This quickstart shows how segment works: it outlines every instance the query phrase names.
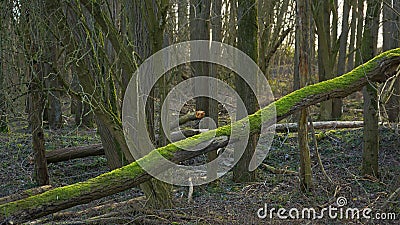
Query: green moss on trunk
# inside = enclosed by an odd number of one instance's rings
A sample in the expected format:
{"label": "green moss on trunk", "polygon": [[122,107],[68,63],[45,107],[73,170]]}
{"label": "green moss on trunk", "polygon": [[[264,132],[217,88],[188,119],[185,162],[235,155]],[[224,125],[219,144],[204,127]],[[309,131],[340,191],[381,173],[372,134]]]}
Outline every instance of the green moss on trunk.
{"label": "green moss on trunk", "polygon": [[[20,200],[0,205],[0,221],[12,216],[21,221],[25,221],[29,219],[36,218],[64,209],[77,205],[86,203],[130,188],[138,184],[151,178],[146,176],[145,172],[139,165],[137,161],[130,164],[86,181],[62,187],[56,188],[46,192]],[[294,112],[311,105],[333,97],[344,97],[353,92],[359,90],[368,82],[367,78],[376,81],[383,81],[386,77],[382,77],[384,74],[385,65],[389,63],[392,67],[400,65],[400,49],[395,49],[384,53],[376,57],[367,63],[340,77],[313,85],[307,86],[284,97],[251,115],[248,117],[251,129],[249,132],[254,133],[259,131],[263,120],[270,123],[275,121],[275,115],[277,122]],[[214,136],[214,131],[216,136],[229,136],[232,129],[246,125],[246,120],[242,119],[232,124],[217,128],[216,130],[207,132],[179,141],[177,145],[171,144],[154,150],[142,158],[138,160],[142,163],[150,163],[157,166],[158,153],[170,160],[174,157],[174,154],[180,150],[177,146],[181,146],[187,148],[193,147],[205,141],[211,140]]]}

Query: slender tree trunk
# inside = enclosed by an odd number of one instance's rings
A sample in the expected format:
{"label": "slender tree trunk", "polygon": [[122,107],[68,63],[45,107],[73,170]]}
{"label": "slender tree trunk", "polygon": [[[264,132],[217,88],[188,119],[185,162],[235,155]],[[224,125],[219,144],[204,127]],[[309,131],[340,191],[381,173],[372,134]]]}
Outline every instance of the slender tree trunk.
{"label": "slender tree trunk", "polygon": [[[379,156],[379,135],[378,124],[379,120],[378,95],[376,83],[370,82],[363,88],[364,104],[364,125],[363,148],[363,153],[362,174],[377,177],[379,176],[379,166],[378,162]],[[362,41],[362,47],[361,51],[363,60],[368,60],[374,57],[377,53],[377,40],[379,25],[379,19],[381,4],[381,0],[367,0],[367,13],[365,19],[364,31]]]}
{"label": "slender tree trunk", "polygon": [[364,4],[365,0],[358,0],[357,7],[357,21],[356,40],[356,47],[355,62],[355,66],[357,66],[363,63],[361,52],[362,41],[364,24]]}
{"label": "slender tree trunk", "polygon": [[[9,130],[7,119],[7,107],[5,95],[5,91],[7,91],[3,88],[5,87],[4,81],[6,73],[5,71],[6,65],[4,64],[5,58],[5,54],[3,53],[5,46],[4,46],[6,42],[6,38],[7,22],[9,18],[8,15],[3,17],[3,16],[4,15],[0,16],[0,133],[3,132],[8,132]],[[2,12],[6,12],[9,10],[8,1],[2,1],[0,7],[0,11]]]}
{"label": "slender tree trunk", "polygon": [[[213,0],[212,3],[211,24],[212,34],[212,41],[222,42],[222,0]],[[218,127],[218,103],[216,100],[209,98],[209,109],[208,115],[214,122],[216,127]],[[212,179],[217,177],[217,169],[213,165],[217,164],[210,164],[207,169],[207,176]],[[218,66],[213,63],[210,67],[210,71],[209,76],[216,78],[218,77]],[[209,163],[217,158],[217,150],[207,153],[207,159]],[[210,92],[216,97],[217,90],[215,85],[210,85]],[[211,128],[211,124],[209,124],[209,128]]]}
{"label": "slender tree trunk", "polygon": [[[393,1],[392,4],[388,3],[391,7],[384,4],[383,11],[383,51],[390,50],[388,49],[398,48],[400,44],[400,16],[396,14],[394,10],[398,12],[400,11],[400,5],[399,1]],[[387,115],[388,113],[388,118],[390,122],[395,122],[399,121],[400,107],[400,78],[397,78],[395,82],[394,81],[393,91],[386,105]]]}
{"label": "slender tree trunk", "polygon": [[25,12],[27,16],[29,33],[29,40],[25,40],[29,45],[27,52],[28,59],[30,63],[30,74],[31,80],[29,94],[30,92],[30,102],[32,103],[29,116],[30,126],[32,130],[32,146],[34,154],[34,176],[38,185],[41,186],[49,184],[49,178],[46,158],[45,157],[45,145],[43,125],[43,116],[45,104],[44,89],[45,83],[45,77],[49,75],[50,71],[49,57],[49,46],[45,44],[49,37],[48,35],[47,24],[43,23],[46,21],[46,5],[44,1],[36,1],[34,2],[25,2],[28,12]]}
{"label": "slender tree trunk", "polygon": [[[221,0],[217,0],[213,2],[213,10],[212,15],[214,16],[210,18],[211,0],[191,0],[191,21],[190,25],[191,31],[191,40],[210,40],[210,20],[211,18],[212,34],[212,39],[215,41],[222,41],[221,32],[221,10],[222,4]],[[213,99],[206,97],[196,97],[196,110],[205,112],[207,117],[211,118],[213,121],[207,120],[201,124],[205,127],[198,127],[201,129],[213,129],[213,124],[218,125],[218,103]],[[193,69],[195,77],[202,76],[216,77],[216,65],[211,65],[206,62],[192,62],[191,65]],[[203,90],[195,90],[195,93],[206,92],[210,96],[217,91],[215,85],[209,79],[206,83],[197,85]],[[213,178],[217,177],[217,170],[213,163],[207,167],[207,176]],[[217,151],[212,151],[207,154],[208,163],[212,161],[217,157]]]}
{"label": "slender tree trunk", "polygon": [[[339,48],[339,52],[337,70],[337,75],[339,76],[345,73],[346,71],[347,48],[348,42],[349,24],[349,15],[351,6],[350,5],[350,0],[344,0],[343,5],[342,25],[342,29],[341,34],[339,40],[340,44]],[[340,119],[342,115],[343,111],[343,104],[342,99],[334,99],[333,101],[332,114],[333,119]]]}
{"label": "slender tree trunk", "polygon": [[[297,0],[296,5],[296,31],[297,35],[296,46],[297,60],[298,64],[294,66],[298,67],[300,88],[307,86],[310,75],[310,56],[311,52],[310,39],[311,30],[310,29],[311,3],[309,0]],[[301,110],[298,123],[298,139],[300,154],[300,189],[304,192],[310,191],[312,187],[312,176],[310,152],[308,141],[308,127],[307,123],[308,113],[306,108]]]}
{"label": "slender tree trunk", "polygon": [[[47,110],[48,120],[50,128],[54,129],[58,129],[62,127],[62,118],[61,97],[61,93],[58,91],[48,91],[47,94],[48,107],[44,110]],[[49,89],[55,88],[59,88],[59,84],[58,83],[57,78],[53,72],[45,81],[45,86]]]}
{"label": "slender tree trunk", "polygon": [[357,2],[356,0],[352,0],[351,3],[352,9],[350,29],[350,34],[348,60],[346,72],[351,71],[354,67],[355,46],[356,38],[357,18]]}
{"label": "slender tree trunk", "polygon": [[32,63],[32,81],[30,89],[31,95],[30,93],[31,103],[32,101],[30,116],[29,115],[31,130],[32,128],[32,146],[34,154],[34,163],[35,167],[34,176],[36,181],[39,186],[41,186],[49,184],[49,178],[47,166],[47,162],[45,156],[45,142],[44,137],[43,122],[42,118],[44,109],[45,98],[42,90],[44,83],[44,78],[45,69],[43,64],[37,63]]}
{"label": "slender tree trunk", "polygon": [[[258,62],[258,32],[257,9],[257,5],[255,0],[240,0],[238,6],[238,11],[237,15],[238,21],[238,48],[249,56],[253,61]],[[257,141],[259,136],[255,134],[250,136],[245,150],[242,156],[238,159],[237,151],[235,151],[235,160],[239,160],[233,169],[233,178],[235,182],[249,182],[257,180],[255,171],[249,171],[251,160],[255,152]],[[240,77],[236,75],[235,85],[236,91],[244,102],[247,112],[241,112],[238,110],[236,117],[237,120],[242,119],[247,114],[251,114],[256,111],[258,106],[256,98],[248,84]],[[259,76],[259,74],[255,74],[255,76]],[[239,98],[238,101],[242,101]]]}
{"label": "slender tree trunk", "polygon": [[[332,1],[323,1],[313,0],[314,16],[315,23],[317,28],[318,40],[318,61],[319,81],[322,81],[333,78],[335,74],[334,70],[334,66],[336,61],[336,53],[333,49],[332,43],[333,43],[332,39],[336,39],[336,35],[335,37],[334,34],[331,35],[331,28],[330,17],[332,10]],[[321,103],[320,112],[320,120],[332,120],[333,100],[328,100]],[[331,26],[338,26],[333,24],[334,20]],[[334,30],[336,29],[332,29],[332,34]],[[335,16],[332,17],[335,18]]]}

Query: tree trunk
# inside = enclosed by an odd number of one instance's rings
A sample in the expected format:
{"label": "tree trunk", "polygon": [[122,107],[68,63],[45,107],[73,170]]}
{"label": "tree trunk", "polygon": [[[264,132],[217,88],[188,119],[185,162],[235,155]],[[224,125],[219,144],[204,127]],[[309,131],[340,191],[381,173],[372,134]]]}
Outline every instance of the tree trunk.
{"label": "tree trunk", "polygon": [[[49,125],[51,129],[58,129],[62,127],[62,116],[61,99],[61,95],[59,91],[54,91],[52,90],[47,92],[47,95],[48,107],[46,107],[48,118]],[[45,80],[45,84],[48,89],[56,88],[60,88],[58,83],[57,78],[54,74],[52,74]],[[54,60],[51,61],[55,62]]]}
{"label": "tree trunk", "polygon": [[32,80],[30,90],[31,93],[30,96],[32,104],[29,118],[32,131],[32,146],[34,153],[34,161],[35,169],[34,176],[36,181],[39,186],[41,186],[49,184],[49,178],[46,159],[45,156],[45,145],[43,126],[43,122],[42,118],[44,107],[45,101],[43,92],[42,88],[44,84],[43,79],[45,71],[45,65],[37,63],[33,63],[32,66]]}
{"label": "tree trunk", "polygon": [[357,19],[357,1],[351,1],[351,5],[352,9],[350,29],[350,35],[348,55],[347,65],[346,72],[351,71],[354,67],[354,62],[355,64],[354,58],[356,49],[355,48],[356,39]]}
{"label": "tree trunk", "polygon": [[50,185],[44,185],[46,186],[42,186],[26,190],[10,195],[3,197],[0,198],[0,205],[10,202],[16,201],[27,198],[31,196],[37,195],[52,189],[54,188]]}
{"label": "tree trunk", "polygon": [[[258,32],[257,9],[257,5],[255,0],[245,0],[239,1],[237,17],[238,19],[238,48],[249,56],[254,62],[258,62]],[[246,148],[241,157],[240,157],[235,150],[235,160],[239,160],[233,169],[233,180],[236,182],[250,182],[255,181],[256,177],[255,170],[249,172],[250,163],[255,151],[257,141],[259,136],[255,134],[250,136]],[[237,101],[243,101],[247,112],[241,112],[238,108],[236,116],[237,120],[241,119],[247,115],[256,112],[258,106],[256,98],[250,87],[246,82],[252,82],[250,81],[245,81],[240,77],[236,75],[235,85],[236,91],[241,98]],[[260,76],[260,74],[256,74],[253,76]]]}
{"label": "tree trunk", "polygon": [[[5,79],[6,72],[5,67],[6,69],[5,60],[5,55],[3,52],[5,48],[5,43],[9,43],[6,40],[7,34],[6,34],[8,22],[9,17],[5,16],[0,16],[0,88],[0,133],[4,132],[8,132],[9,130],[7,118],[7,105],[5,95],[6,92],[4,79]],[[4,13],[11,10],[9,6],[8,1],[2,1],[0,6],[0,10]]]}
{"label": "tree trunk", "polygon": [[[345,73],[346,71],[347,48],[348,43],[349,23],[350,4],[351,4],[350,0],[345,0],[343,3],[342,27],[341,36],[340,34],[339,43],[339,51],[337,69],[337,76],[339,76]],[[332,118],[335,119],[340,119],[342,115],[343,111],[343,104],[342,99],[334,99],[333,101],[332,114]]]}
{"label": "tree trunk", "polygon": [[91,156],[104,155],[105,153],[102,144],[95,144],[93,145],[76,147],[64,148],[59,149],[50,151],[46,151],[46,157],[47,163],[54,163],[64,161]]}
{"label": "tree trunk", "polygon": [[[151,178],[144,172],[136,161],[128,165],[83,182],[61,187],[21,200],[0,205],[0,220],[13,221],[19,223],[41,217],[77,205],[86,203],[130,188]],[[379,82],[383,82],[395,75],[397,67],[400,65],[400,49],[397,49],[381,54],[365,64],[342,76],[328,81],[305,87],[289,94],[260,110],[266,113],[265,121],[267,126],[273,125],[274,116],[277,122],[300,110],[330,98],[343,98],[360,89],[370,81]],[[171,145],[162,147],[155,150],[171,161],[177,163],[218,148],[226,146],[229,140],[217,137],[230,136],[231,125],[227,125],[215,130],[217,138],[208,148],[201,151],[180,151],[176,145]],[[189,139],[192,141],[183,140],[177,146],[183,146],[187,149],[212,138],[208,133],[204,133]],[[260,117],[261,113],[258,112],[248,117],[251,124],[250,133],[256,133],[260,131]],[[151,165],[161,165],[154,161],[154,154],[150,153],[141,159]],[[239,127],[243,127],[243,121],[237,121],[231,126]],[[272,107],[276,107],[276,115],[269,113]],[[167,168],[158,168],[164,170]]]}
{"label": "tree trunk", "polygon": [[[43,91],[45,77],[49,75],[50,69],[48,58],[49,50],[48,46],[44,44],[48,38],[47,29],[46,24],[42,23],[45,17],[44,10],[45,4],[40,1],[38,2],[26,2],[29,32],[29,40],[24,40],[30,45],[27,50],[27,54],[30,65],[30,70],[29,70],[31,81],[29,89],[31,106],[30,107],[29,118],[30,126],[32,130],[32,147],[34,155],[34,177],[38,185],[41,186],[49,184],[49,178],[47,164],[45,156],[45,145],[43,125],[43,115],[45,103],[44,90]],[[38,29],[42,31],[39,33],[33,31]]]}
{"label": "tree trunk", "polygon": [[[400,16],[395,14],[394,10],[400,11],[400,5],[399,1],[393,1],[392,4],[388,3],[391,7],[389,7],[385,2],[383,9],[383,51],[386,51],[395,48],[399,47],[400,43],[400,27],[399,29],[400,21]],[[389,122],[399,122],[400,106],[400,79],[396,77],[396,81],[394,82],[393,91],[386,105],[386,108],[388,116]]]}
{"label": "tree trunk", "polygon": [[[379,135],[378,124],[379,120],[378,95],[376,83],[370,81],[363,90],[364,102],[364,125],[363,148],[363,156],[362,171],[363,175],[368,175],[378,177],[379,175],[379,166],[378,162],[379,156]],[[362,53],[362,59],[367,60],[371,59],[375,55],[377,54],[377,47],[379,23],[379,19],[381,4],[381,0],[367,0],[367,13],[365,19],[364,33],[363,33],[361,53]]]}
{"label": "tree trunk", "polygon": [[[83,126],[91,128],[94,127],[94,121],[93,112],[90,106],[87,102],[89,100],[86,100],[82,97],[73,97],[71,100],[71,113],[75,115],[75,125],[78,126],[84,125]],[[84,93],[81,86],[79,82],[78,76],[75,74],[77,70],[73,70],[72,80],[71,84],[71,88],[76,92],[80,93]]]}
{"label": "tree trunk", "polygon": [[[310,40],[311,28],[310,30],[311,12],[311,2],[308,0],[297,0],[296,5],[296,32],[298,32],[296,42],[296,51],[298,59],[296,60],[299,74],[299,88],[307,86],[309,81],[311,66],[310,57],[311,51]],[[304,192],[310,191],[312,187],[312,176],[310,152],[308,141],[308,128],[307,124],[308,112],[306,108],[300,111],[298,123],[298,140],[300,155],[300,189]]]}
{"label": "tree trunk", "polygon": [[114,121],[106,115],[101,112],[95,112],[95,120],[97,125],[98,131],[100,135],[102,144],[104,148],[107,160],[108,166],[112,169],[120,168],[125,165],[129,162],[133,162],[134,159],[128,148],[125,141],[123,132],[121,127],[114,124]]}
{"label": "tree trunk", "polygon": [[[212,3],[211,23],[212,35],[212,41],[222,42],[222,0],[214,0]],[[208,115],[214,122],[216,127],[218,127],[218,112],[219,114],[218,106],[218,102],[215,100],[210,98],[208,99],[209,103]],[[211,179],[217,178],[217,169],[213,167],[217,164],[209,164],[207,170],[207,176]],[[218,78],[218,72],[219,66],[211,63],[210,67],[210,71],[209,76],[214,78]],[[207,162],[211,162],[217,158],[217,151],[212,151],[207,154]],[[215,96],[217,92],[215,85],[210,85],[210,92]],[[211,128],[211,124],[208,124],[208,127]]]}
{"label": "tree trunk", "polygon": [[[358,128],[363,127],[363,121],[321,121],[319,122],[313,122],[313,125],[314,129],[342,129],[347,128],[345,129],[352,128]],[[276,124],[275,129],[276,132],[297,132],[299,128],[297,123],[284,123],[282,124]],[[307,128],[310,128],[309,124]]]}
{"label": "tree trunk", "polygon": [[[67,148],[55,149],[57,150],[46,151],[46,157],[47,163],[55,163],[63,161],[66,161],[78,158],[82,158],[90,156],[94,156],[105,155],[105,152],[102,144],[93,144],[93,145],[73,147]],[[181,132],[171,132],[171,141],[174,142],[199,134],[206,131],[197,130],[193,129],[186,129]],[[183,133],[183,138],[182,136]]]}
{"label": "tree trunk", "polygon": [[[331,29],[330,16],[335,9],[331,1],[323,1],[313,0],[313,6],[314,10],[313,14],[315,23],[317,28],[318,42],[318,65],[319,81],[323,81],[335,77],[335,71],[334,71],[336,60],[337,51],[332,44],[335,43],[337,38],[334,34],[335,29]],[[329,100],[321,103],[320,112],[320,120],[332,120],[333,104],[333,100]],[[332,20],[332,27],[338,26]]]}
{"label": "tree trunk", "polygon": [[356,47],[355,62],[355,66],[358,66],[363,63],[361,53],[362,40],[363,34],[364,22],[364,4],[365,0],[357,0],[357,20],[356,39]]}

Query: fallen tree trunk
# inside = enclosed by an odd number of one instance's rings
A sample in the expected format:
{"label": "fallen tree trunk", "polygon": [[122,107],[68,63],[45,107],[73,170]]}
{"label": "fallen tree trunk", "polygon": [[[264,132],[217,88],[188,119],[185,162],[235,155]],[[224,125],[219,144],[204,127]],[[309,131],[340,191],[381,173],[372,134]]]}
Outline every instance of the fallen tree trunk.
{"label": "fallen tree trunk", "polygon": [[77,147],[63,148],[55,150],[50,151],[46,151],[46,157],[47,163],[53,163],[71,160],[71,159],[82,158],[90,156],[93,156],[104,155],[104,149],[102,145],[103,144],[93,144],[95,145],[81,146]]}
{"label": "fallen tree trunk", "polygon": [[[333,129],[352,128],[356,128],[363,127],[363,121],[322,121],[320,122],[313,122],[313,125],[314,129]],[[276,124],[275,127],[275,131],[278,132],[297,132],[298,127],[298,123],[287,123],[283,124]],[[310,130],[310,124],[309,126],[308,124],[309,128]]]}
{"label": "fallen tree trunk", "polygon": [[[134,162],[128,165],[83,182],[61,187],[24,199],[0,205],[0,220],[4,221],[11,220],[18,223],[41,217],[77,205],[82,204],[125,190],[150,179],[150,176],[139,166],[138,162]],[[329,80],[302,88],[283,97],[271,104],[253,114],[248,116],[250,127],[250,133],[255,133],[260,131],[262,120],[268,125],[273,125],[274,121],[279,121],[288,116],[304,108],[332,98],[341,98],[359,90],[370,81],[378,82],[382,82],[394,75],[400,63],[400,49],[393,49],[378,56],[348,73],[342,76]],[[227,145],[227,139],[216,138],[208,148],[196,152],[190,151],[181,151],[176,145],[171,144],[154,150],[147,155],[140,159],[141,163],[148,163],[148,166],[153,165],[157,165],[157,152],[167,159],[176,162],[180,162],[206,152],[214,150]],[[198,145],[205,141],[209,141],[214,138],[214,134],[218,137],[225,136],[229,136],[233,127],[237,127],[241,128],[247,125],[244,118],[230,125],[220,127],[215,130],[203,133],[187,139],[178,142],[181,147],[190,148]],[[161,170],[167,168],[158,168]]]}
{"label": "fallen tree trunk", "polygon": [[177,127],[186,123],[190,121],[198,120],[203,118],[205,116],[205,112],[203,111],[198,111],[194,112],[191,112],[186,114],[186,115],[179,117],[179,119],[176,123],[176,121],[170,124],[170,128],[171,130],[177,128]]}
{"label": "fallen tree trunk", "polygon": [[[47,163],[55,163],[80,158],[103,155],[105,154],[102,144],[94,144],[92,145],[75,147],[65,148],[58,149],[50,151],[46,151],[46,157]],[[181,132],[177,131],[171,133],[171,142],[180,141],[186,137],[190,137],[200,133],[205,132],[198,129],[186,129],[181,131],[183,135],[182,137]]]}
{"label": "fallen tree trunk", "polygon": [[42,193],[49,190],[53,188],[51,185],[44,185],[46,186],[42,186],[26,190],[11,195],[5,196],[0,198],[0,204],[4,204],[10,202],[15,201],[29,197],[35,195]]}

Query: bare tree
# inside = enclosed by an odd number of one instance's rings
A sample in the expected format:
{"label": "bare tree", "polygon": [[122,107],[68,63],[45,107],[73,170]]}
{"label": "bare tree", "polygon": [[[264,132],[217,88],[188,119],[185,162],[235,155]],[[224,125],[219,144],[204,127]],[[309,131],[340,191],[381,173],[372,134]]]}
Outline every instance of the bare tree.
{"label": "bare tree", "polygon": [[[311,31],[310,27],[311,9],[311,0],[297,0],[296,3],[296,51],[296,56],[298,64],[294,67],[298,67],[300,88],[308,85],[311,67],[310,55],[311,55],[310,37]],[[310,152],[308,141],[308,128],[307,121],[308,115],[307,108],[303,108],[300,112],[298,123],[298,139],[300,155],[300,189],[306,192],[310,191],[312,187],[312,174]]]}
{"label": "bare tree", "polygon": [[[395,48],[398,48],[400,44],[400,17],[398,14],[400,11],[400,5],[399,1],[385,1],[383,8],[383,47],[382,47],[384,51]],[[391,90],[391,94],[387,102],[386,107],[388,118],[390,122],[394,122],[399,121],[400,107],[400,79],[396,78],[394,82]]]}
{"label": "bare tree", "polygon": [[[7,35],[6,31],[8,30],[9,22],[11,18],[9,14],[12,8],[10,5],[12,6],[12,2],[8,1],[2,1],[0,7],[0,11],[3,12],[0,18],[0,87],[5,87],[5,79],[6,73],[5,69],[6,65],[5,60],[5,47],[6,43]],[[9,130],[7,118],[7,109],[6,98],[5,94],[6,90],[4,88],[0,88],[0,132],[8,132]]]}
{"label": "bare tree", "polygon": [[[378,161],[379,155],[379,135],[378,124],[379,120],[378,97],[377,87],[376,83],[370,82],[363,88],[364,106],[364,126],[363,149],[363,155],[362,172],[364,175],[368,175],[378,177],[379,167]],[[367,0],[367,10],[365,20],[364,30],[362,40],[361,52],[362,60],[366,61],[374,57],[377,53],[377,47],[379,23],[379,18],[382,2],[379,0]]]}
{"label": "bare tree", "polygon": [[285,41],[286,37],[290,35],[294,25],[291,18],[292,16],[292,10],[288,7],[294,4],[292,0],[283,0],[281,1],[258,1],[258,5],[259,40],[259,58],[258,63],[261,70],[265,75],[269,78],[268,68],[271,61],[281,45]]}
{"label": "bare tree", "polygon": [[[327,79],[330,79],[336,76],[335,68],[337,57],[338,49],[337,26],[338,28],[337,11],[337,1],[323,1],[313,0],[313,16],[317,30],[318,40],[318,65],[319,81],[323,81]],[[329,100],[322,103],[320,109],[320,120],[329,120],[334,117],[333,112],[333,108],[340,107],[335,105],[334,104],[333,100]],[[330,18],[332,18],[332,23],[330,19]]]}
{"label": "bare tree", "polygon": [[[245,53],[256,62],[258,61],[258,36],[257,5],[255,0],[240,0],[238,3],[237,24],[238,22],[238,48]],[[233,169],[233,179],[237,182],[248,182],[255,181],[256,177],[255,171],[249,171],[250,162],[254,154],[257,142],[259,136],[254,134],[250,136],[245,150],[242,156],[238,159],[237,151],[235,151],[235,160],[239,160]],[[236,75],[235,85],[236,91],[239,95],[242,101],[244,102],[247,112],[237,112],[236,119],[241,119],[247,114],[245,113],[251,114],[256,111],[258,106],[256,97],[247,83],[240,77]],[[253,76],[259,76],[258,74]]]}
{"label": "bare tree", "polygon": [[22,17],[28,25],[26,32],[26,40],[24,40],[27,48],[25,53],[30,66],[29,71],[29,75],[31,79],[29,90],[30,96],[31,108],[30,106],[29,120],[32,131],[32,146],[34,154],[34,163],[35,167],[34,176],[38,185],[40,186],[49,184],[49,178],[47,166],[47,162],[45,156],[45,145],[43,123],[43,116],[45,104],[44,88],[45,84],[45,77],[49,75],[50,71],[49,49],[46,42],[49,40],[49,34],[47,30],[47,25],[45,21],[47,21],[46,6],[45,1],[38,0],[40,1],[27,1],[22,3],[25,10],[24,14]]}
{"label": "bare tree", "polygon": [[[347,51],[348,45],[349,23],[349,18],[351,6],[351,4],[350,0],[344,0],[343,4],[342,25],[341,33],[339,39],[339,51],[338,55],[337,72],[337,76],[343,75],[346,71],[346,67]],[[343,104],[342,99],[334,99],[332,104],[332,117],[336,119],[342,118],[341,117],[343,112],[342,107]]]}

